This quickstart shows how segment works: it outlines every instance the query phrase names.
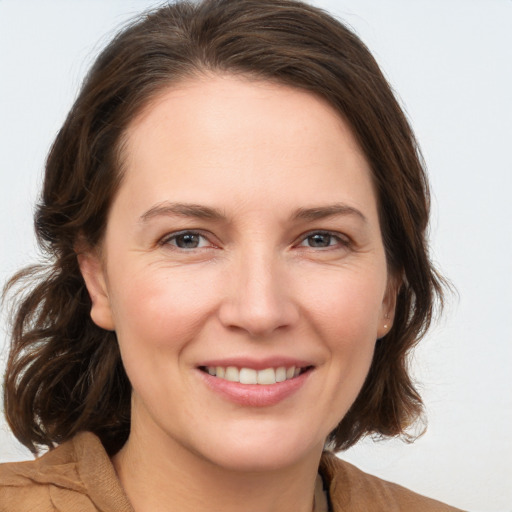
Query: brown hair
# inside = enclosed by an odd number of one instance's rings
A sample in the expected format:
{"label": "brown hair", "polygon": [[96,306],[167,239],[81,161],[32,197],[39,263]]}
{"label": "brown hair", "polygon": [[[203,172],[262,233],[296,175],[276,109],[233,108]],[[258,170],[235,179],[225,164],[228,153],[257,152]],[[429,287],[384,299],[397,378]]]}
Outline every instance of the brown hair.
{"label": "brown hair", "polygon": [[65,441],[81,430],[96,432],[109,453],[115,453],[126,441],[130,427],[130,403],[131,387],[122,365],[115,333],[100,329],[90,318],[91,303],[78,266],[75,247],[80,237],[92,248],[100,243],[105,229],[109,208],[122,177],[120,158],[123,135],[128,125],[156,94],[177,81],[205,71],[236,73],[304,89],[327,100],[351,127],[372,169],[379,202],[380,221],[389,269],[401,281],[392,330],[378,342],[369,375],[354,404],[328,439],[334,449],[348,448],[366,434],[392,436],[400,434],[422,413],[422,402],[408,374],[408,353],[431,323],[436,295],[441,297],[442,280],[430,264],[425,237],[429,215],[428,185],[414,135],[386,80],[365,45],[342,24],[318,8],[290,0],[206,0],[199,3],[179,2],[145,14],[118,34],[97,59],[48,155],[44,184],[35,219],[37,237],[49,263],[22,270],[10,280],[5,290],[19,290],[14,308],[11,349],[5,377],[4,401],[7,420],[16,437],[33,451]]}

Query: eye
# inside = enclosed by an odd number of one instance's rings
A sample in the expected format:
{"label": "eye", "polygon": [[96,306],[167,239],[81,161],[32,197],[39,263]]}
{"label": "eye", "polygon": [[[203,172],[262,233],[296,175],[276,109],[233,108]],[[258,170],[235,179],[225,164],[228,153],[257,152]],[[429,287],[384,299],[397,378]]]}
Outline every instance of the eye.
{"label": "eye", "polygon": [[349,241],[340,236],[340,235],[329,232],[324,232],[320,231],[318,232],[310,233],[302,240],[299,246],[303,247],[316,248],[326,248],[340,246],[345,246],[349,245]]}
{"label": "eye", "polygon": [[205,236],[193,231],[182,231],[168,236],[162,240],[162,245],[169,245],[181,249],[187,250],[200,248],[212,246]]}

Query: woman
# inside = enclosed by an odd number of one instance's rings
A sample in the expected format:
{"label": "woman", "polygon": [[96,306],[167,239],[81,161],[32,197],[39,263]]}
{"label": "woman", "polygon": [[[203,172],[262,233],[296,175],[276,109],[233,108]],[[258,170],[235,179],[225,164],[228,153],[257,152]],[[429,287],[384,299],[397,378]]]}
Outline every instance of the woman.
{"label": "woman", "polygon": [[120,33],[98,58],[50,152],[36,224],[39,241],[51,257],[51,267],[26,269],[12,279],[10,287],[40,278],[18,303],[5,382],[5,411],[16,437],[36,453],[45,445],[53,450],[34,462],[4,465],[0,471],[0,510],[241,510],[253,511],[448,510],[452,508],[361,472],[328,453],[349,447],[365,435],[400,436],[422,414],[421,400],[407,372],[407,353],[429,326],[436,297],[441,297],[442,281],[428,259],[425,232],[428,221],[428,188],[412,132],[375,61],[355,35],[320,10],[292,1],[213,0],[197,4],[180,3],[151,12]]}

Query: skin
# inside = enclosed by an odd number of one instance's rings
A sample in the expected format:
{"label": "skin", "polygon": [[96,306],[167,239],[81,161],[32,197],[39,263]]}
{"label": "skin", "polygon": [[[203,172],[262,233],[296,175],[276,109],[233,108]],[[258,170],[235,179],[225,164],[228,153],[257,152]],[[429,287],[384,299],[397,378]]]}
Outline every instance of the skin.
{"label": "skin", "polygon": [[[184,82],[161,93],[127,129],[124,154],[124,177],[111,209],[101,250],[85,251],[78,259],[93,302],[91,314],[97,325],[117,332],[124,365],[133,387],[132,426],[129,440],[113,461],[121,481],[136,511],[240,510],[241,502],[245,511],[311,511],[314,482],[325,439],[355,400],[369,369],[376,339],[386,334],[391,325],[394,301],[378,220],[377,204],[369,166],[347,125],[327,103],[308,93],[284,86],[237,77],[210,75]],[[301,388],[273,406],[257,407],[238,405],[206,386],[198,365],[205,360],[239,357],[257,358],[297,357],[313,366]],[[216,209],[223,217],[215,218],[172,212],[168,203],[192,204]],[[336,215],[297,215],[298,209],[322,209],[334,205],[340,210]],[[186,230],[194,231],[192,247],[183,247],[184,238],[174,236]]]}

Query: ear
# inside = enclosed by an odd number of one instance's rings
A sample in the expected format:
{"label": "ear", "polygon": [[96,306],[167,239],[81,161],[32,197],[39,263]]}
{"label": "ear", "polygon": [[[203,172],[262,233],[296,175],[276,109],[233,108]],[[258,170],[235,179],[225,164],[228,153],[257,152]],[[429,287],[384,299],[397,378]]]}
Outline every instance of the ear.
{"label": "ear", "polygon": [[381,315],[377,332],[377,338],[380,339],[384,337],[391,329],[395,315],[397,296],[401,286],[402,280],[401,278],[395,275],[389,275],[386,292],[382,304]]}
{"label": "ear", "polygon": [[97,250],[90,249],[82,252],[77,252],[77,256],[79,267],[87,288],[92,303],[91,312],[91,318],[96,325],[107,330],[115,330],[111,306],[109,298],[106,277],[101,258]]}

